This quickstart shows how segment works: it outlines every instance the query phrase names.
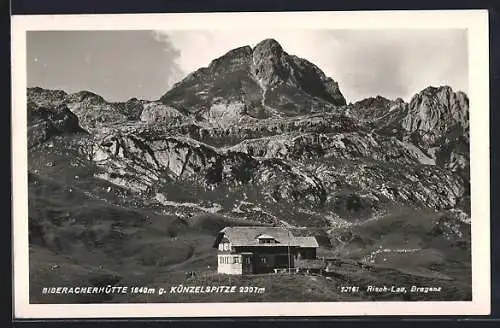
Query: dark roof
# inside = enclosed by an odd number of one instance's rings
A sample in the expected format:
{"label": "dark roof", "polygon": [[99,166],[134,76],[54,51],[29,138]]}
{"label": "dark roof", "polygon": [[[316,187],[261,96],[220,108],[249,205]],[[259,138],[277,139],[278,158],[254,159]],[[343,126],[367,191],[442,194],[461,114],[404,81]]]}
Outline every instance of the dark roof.
{"label": "dark roof", "polygon": [[[313,237],[294,237],[290,231],[284,228],[280,227],[252,226],[239,226],[237,227],[227,227],[221,230],[219,238],[216,242],[217,245],[222,238],[227,238],[233,246],[257,246],[268,247],[285,246],[308,247],[318,247],[317,240]],[[263,238],[274,238],[277,243],[263,244],[259,243],[258,237]]]}
{"label": "dark roof", "polygon": [[[263,245],[268,246],[284,246],[282,245],[298,246],[298,244],[290,231],[280,227],[251,226],[240,226],[238,227],[227,227],[221,230],[221,231],[233,246],[259,246]],[[275,239],[278,244],[259,244],[259,240],[256,238],[262,235],[268,235]]]}

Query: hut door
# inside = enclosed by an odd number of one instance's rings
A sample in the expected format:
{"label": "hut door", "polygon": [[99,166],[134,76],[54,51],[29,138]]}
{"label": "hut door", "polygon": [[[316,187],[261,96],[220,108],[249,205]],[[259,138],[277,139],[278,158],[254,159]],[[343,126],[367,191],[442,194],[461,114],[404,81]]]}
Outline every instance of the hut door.
{"label": "hut door", "polygon": [[243,256],[242,254],[242,272],[245,273],[254,273],[252,259],[251,255],[244,254]]}

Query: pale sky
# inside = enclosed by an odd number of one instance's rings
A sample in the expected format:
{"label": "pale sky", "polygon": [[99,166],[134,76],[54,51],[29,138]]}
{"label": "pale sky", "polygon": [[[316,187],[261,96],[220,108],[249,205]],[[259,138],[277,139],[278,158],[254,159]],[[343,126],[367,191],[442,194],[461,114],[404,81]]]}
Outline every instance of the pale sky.
{"label": "pale sky", "polygon": [[208,30],[198,31],[45,31],[29,32],[27,36],[28,86],[36,86],[73,92],[83,90],[93,91],[110,101],[123,101],[133,97],[154,100],[164,94],[173,84],[192,71],[209,65],[210,61],[237,47],[248,45],[252,46],[266,38],[274,38],[281,44],[285,51],[311,61],[337,82],[347,101],[352,102],[368,97],[379,95],[392,99],[400,97],[407,101],[417,92],[428,86],[450,85],[454,90],[468,91],[467,30],[293,30],[235,29],[215,31]]}

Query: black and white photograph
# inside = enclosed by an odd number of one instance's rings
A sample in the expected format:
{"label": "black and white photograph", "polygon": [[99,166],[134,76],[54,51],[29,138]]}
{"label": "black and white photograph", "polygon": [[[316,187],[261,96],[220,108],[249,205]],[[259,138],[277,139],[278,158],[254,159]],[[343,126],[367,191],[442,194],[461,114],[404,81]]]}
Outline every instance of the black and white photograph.
{"label": "black and white photograph", "polygon": [[[460,304],[462,310],[485,311],[489,305],[473,306],[489,296],[477,284],[488,283],[488,251],[489,222],[488,165],[482,161],[488,154],[488,121],[487,76],[481,76],[487,45],[476,53],[469,50],[488,36],[471,37],[473,28],[450,23],[440,27],[435,19],[394,13],[398,24],[384,26],[392,16],[352,17],[356,21],[366,21],[366,25],[307,26],[306,20],[315,21],[314,13],[304,14],[304,21],[287,18],[290,26],[280,23],[279,14],[260,13],[262,24],[253,28],[247,15],[226,14],[202,24],[205,13],[184,21],[179,29],[172,19],[142,15],[143,25],[124,17],[115,25],[104,19],[92,29],[88,21],[69,18],[52,28],[57,19],[22,30],[21,55],[13,63],[25,69],[25,75],[15,82],[13,119],[24,139],[18,148],[26,163],[13,166],[24,186],[16,204],[26,207],[13,220],[23,221],[14,235],[24,243],[22,284],[28,305],[115,305],[126,304],[154,305],[198,304],[198,308],[216,303],[215,313],[233,305],[265,303],[267,313],[285,303],[316,304],[330,314],[338,304],[361,313],[356,303],[377,305],[402,304],[409,311],[418,311],[420,304]],[[317,20],[330,22],[345,13],[335,13],[330,20],[324,12]],[[488,16],[479,11],[479,23]]]}

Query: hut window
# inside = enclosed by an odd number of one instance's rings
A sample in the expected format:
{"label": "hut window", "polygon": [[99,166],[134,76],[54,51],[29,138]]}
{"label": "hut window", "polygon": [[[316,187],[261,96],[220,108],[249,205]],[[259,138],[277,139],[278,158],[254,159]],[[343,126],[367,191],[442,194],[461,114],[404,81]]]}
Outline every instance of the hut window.
{"label": "hut window", "polygon": [[219,250],[222,251],[223,251],[223,246],[224,246],[221,242],[218,246]]}

